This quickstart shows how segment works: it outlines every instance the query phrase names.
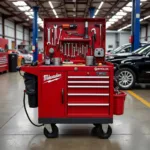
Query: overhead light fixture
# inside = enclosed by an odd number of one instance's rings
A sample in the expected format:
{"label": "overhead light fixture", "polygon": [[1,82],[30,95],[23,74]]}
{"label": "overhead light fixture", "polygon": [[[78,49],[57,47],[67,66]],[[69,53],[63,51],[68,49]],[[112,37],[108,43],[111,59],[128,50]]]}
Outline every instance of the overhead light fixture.
{"label": "overhead light fixture", "polygon": [[122,9],[125,11],[130,12],[132,12],[132,7],[123,7]]}
{"label": "overhead light fixture", "polygon": [[95,13],[93,17],[94,19],[95,17],[94,16],[96,16],[104,3],[103,0],[99,5],[99,6]]}
{"label": "overhead light fixture", "polygon": [[116,18],[112,18],[108,20],[111,22],[115,22],[119,20]]}
{"label": "overhead light fixture", "polygon": [[129,7],[132,7],[132,2],[130,2],[125,6]]}
{"label": "overhead light fixture", "polygon": [[119,29],[118,31],[121,31],[130,27],[131,27],[131,24],[128,25],[124,27]]}
{"label": "overhead light fixture", "polygon": [[22,7],[18,7],[18,9],[20,9],[22,11],[26,11],[30,10],[30,7],[28,6],[24,6]]}
{"label": "overhead light fixture", "polygon": [[117,15],[123,16],[127,15],[127,13],[122,11],[120,11],[115,14]]}
{"label": "overhead light fixture", "polygon": [[55,15],[56,18],[58,18],[58,16],[55,10],[51,1],[49,1],[49,4],[52,10]]}
{"label": "overhead light fixture", "polygon": [[150,19],[150,15],[146,17],[144,17],[144,20],[148,19],[149,17]]}
{"label": "overhead light fixture", "polygon": [[122,16],[114,15],[112,18],[115,19],[120,19],[124,17]]}
{"label": "overhead light fixture", "polygon": [[18,2],[14,2],[12,3],[16,6],[26,6],[27,4],[23,1],[16,1]]}
{"label": "overhead light fixture", "polygon": [[52,9],[53,9],[53,5],[51,1],[49,1],[49,4]]}

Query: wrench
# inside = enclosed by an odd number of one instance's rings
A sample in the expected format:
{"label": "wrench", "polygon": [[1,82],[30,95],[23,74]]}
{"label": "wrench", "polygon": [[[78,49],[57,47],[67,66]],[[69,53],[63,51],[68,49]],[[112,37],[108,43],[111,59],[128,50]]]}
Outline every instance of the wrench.
{"label": "wrench", "polygon": [[54,45],[54,29],[52,27],[52,45]]}
{"label": "wrench", "polygon": [[84,56],[84,45],[82,43],[82,53]]}
{"label": "wrench", "polygon": [[70,47],[70,43],[66,43],[68,44],[68,57],[70,57],[70,51],[69,53]]}
{"label": "wrench", "polygon": [[75,44],[76,52],[78,51],[77,48],[77,43]]}
{"label": "wrench", "polygon": [[50,39],[50,28],[48,28],[48,38],[47,45],[51,44]]}
{"label": "wrench", "polygon": [[59,44],[60,39],[62,31],[62,28],[60,28],[59,36],[58,39],[57,44]]}
{"label": "wrench", "polygon": [[57,25],[54,25],[54,45],[56,45],[57,35]]}
{"label": "wrench", "polygon": [[67,55],[66,44],[65,42],[64,47],[64,55],[66,56]]}

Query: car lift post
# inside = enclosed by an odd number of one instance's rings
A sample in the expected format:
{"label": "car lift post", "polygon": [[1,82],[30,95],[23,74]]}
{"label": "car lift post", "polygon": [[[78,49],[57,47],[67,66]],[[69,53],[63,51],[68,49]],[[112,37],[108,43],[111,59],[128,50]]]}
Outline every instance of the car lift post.
{"label": "car lift post", "polygon": [[34,53],[33,54],[33,62],[36,62],[38,59],[38,11],[39,7],[35,6],[36,7],[33,7],[34,16],[33,21],[33,34],[32,45],[33,43],[32,49]]}
{"label": "car lift post", "polygon": [[139,48],[140,46],[140,0],[132,0],[132,14],[131,18],[132,26],[132,30],[131,32],[133,39],[131,51],[133,51]]}
{"label": "car lift post", "polygon": [[94,15],[95,11],[95,7],[90,7],[89,10],[90,17],[91,19]]}

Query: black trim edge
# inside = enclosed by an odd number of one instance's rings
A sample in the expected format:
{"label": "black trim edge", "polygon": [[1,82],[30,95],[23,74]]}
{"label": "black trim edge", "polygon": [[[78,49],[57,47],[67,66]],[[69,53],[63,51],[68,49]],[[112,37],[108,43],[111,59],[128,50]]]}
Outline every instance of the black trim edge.
{"label": "black trim edge", "polygon": [[55,123],[70,124],[76,123],[79,124],[83,124],[81,123],[85,124],[83,123],[88,124],[99,123],[104,124],[113,123],[113,118],[40,118],[38,119],[39,123],[48,124]]}

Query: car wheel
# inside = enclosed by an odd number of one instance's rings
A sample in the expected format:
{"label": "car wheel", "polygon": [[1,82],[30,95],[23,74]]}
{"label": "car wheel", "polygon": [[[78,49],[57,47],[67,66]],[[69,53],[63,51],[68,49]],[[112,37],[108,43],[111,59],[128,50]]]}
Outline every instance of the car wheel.
{"label": "car wheel", "polygon": [[135,74],[131,69],[127,68],[122,68],[118,70],[115,75],[117,79],[118,83],[118,84],[120,88],[125,90],[130,89],[134,86],[136,78]]}
{"label": "car wheel", "polygon": [[21,65],[24,65],[25,64],[25,60],[26,59],[22,58],[21,63]]}

